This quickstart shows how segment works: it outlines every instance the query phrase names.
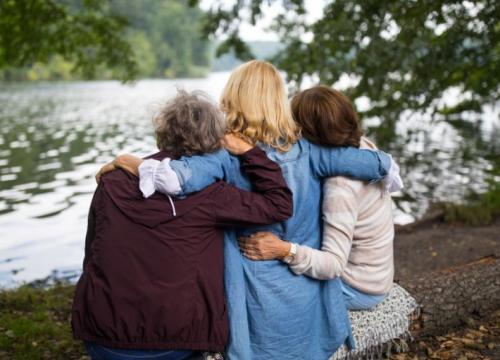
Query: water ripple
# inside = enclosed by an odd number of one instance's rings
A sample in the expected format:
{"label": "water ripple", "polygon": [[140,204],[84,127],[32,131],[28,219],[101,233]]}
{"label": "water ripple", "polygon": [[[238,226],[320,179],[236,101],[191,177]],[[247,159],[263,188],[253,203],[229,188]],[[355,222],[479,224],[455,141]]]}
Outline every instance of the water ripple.
{"label": "water ripple", "polygon": [[[55,274],[72,277],[80,271],[83,254],[87,212],[95,185],[94,175],[102,164],[112,159],[116,154],[129,152],[144,156],[156,151],[151,119],[165,99],[175,94],[177,86],[187,90],[202,89],[217,99],[228,77],[227,73],[211,74],[208,79],[171,81],[167,80],[140,81],[134,86],[123,85],[118,82],[108,81],[0,85],[0,286],[10,286],[40,278],[49,278]],[[484,188],[484,174],[490,165],[473,146],[471,140],[446,123],[433,124],[420,115],[414,114],[398,123],[398,133],[402,136],[397,141],[393,151],[404,175],[406,190],[397,199],[397,220],[405,222],[422,213],[430,201],[444,199],[461,199],[470,188],[477,190]],[[498,117],[498,110],[491,110],[488,116]]]}

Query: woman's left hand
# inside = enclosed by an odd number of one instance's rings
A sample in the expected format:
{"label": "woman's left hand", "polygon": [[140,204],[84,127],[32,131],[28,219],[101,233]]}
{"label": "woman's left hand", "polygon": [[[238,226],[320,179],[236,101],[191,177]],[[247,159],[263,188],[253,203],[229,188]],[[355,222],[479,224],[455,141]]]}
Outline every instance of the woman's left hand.
{"label": "woman's left hand", "polygon": [[291,245],[289,242],[282,240],[272,233],[268,232],[258,232],[249,237],[242,237],[238,240],[240,248],[244,256],[252,260],[266,260],[281,259],[287,256],[289,253]]}
{"label": "woman's left hand", "polygon": [[229,152],[234,155],[241,155],[250,150],[255,146],[243,139],[236,134],[231,133],[225,135],[221,142],[224,148]]}

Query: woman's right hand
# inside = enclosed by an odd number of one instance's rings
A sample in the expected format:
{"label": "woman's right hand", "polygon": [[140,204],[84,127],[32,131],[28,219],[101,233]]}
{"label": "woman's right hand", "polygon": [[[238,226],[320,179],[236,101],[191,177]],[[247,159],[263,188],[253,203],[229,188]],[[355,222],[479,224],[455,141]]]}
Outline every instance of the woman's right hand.
{"label": "woman's right hand", "polygon": [[289,254],[291,246],[290,242],[282,240],[274,234],[270,232],[258,232],[248,237],[240,237],[238,241],[240,249],[243,255],[248,258],[255,261],[282,259]]}
{"label": "woman's right hand", "polygon": [[111,162],[103,166],[95,176],[97,183],[99,183],[101,177],[106,173],[120,168],[131,173],[136,176],[140,175],[138,169],[144,159],[129,154],[121,155],[116,158]]}
{"label": "woman's right hand", "polygon": [[96,181],[99,185],[100,180],[102,176],[103,175],[108,172],[113,171],[117,169],[113,161],[109,163],[108,163],[102,167],[101,168],[95,176]]}
{"label": "woman's right hand", "polygon": [[226,134],[221,141],[224,148],[229,152],[234,155],[240,155],[252,149],[254,145],[234,134]]}

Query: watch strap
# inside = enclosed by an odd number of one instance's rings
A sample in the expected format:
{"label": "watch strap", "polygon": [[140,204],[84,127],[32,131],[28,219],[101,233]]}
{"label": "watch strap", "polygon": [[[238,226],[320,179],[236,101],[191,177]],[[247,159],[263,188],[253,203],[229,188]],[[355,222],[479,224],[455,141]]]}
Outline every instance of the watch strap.
{"label": "watch strap", "polygon": [[282,259],[285,263],[289,264],[295,259],[297,252],[297,246],[299,246],[295,243],[291,243],[291,246],[288,254]]}

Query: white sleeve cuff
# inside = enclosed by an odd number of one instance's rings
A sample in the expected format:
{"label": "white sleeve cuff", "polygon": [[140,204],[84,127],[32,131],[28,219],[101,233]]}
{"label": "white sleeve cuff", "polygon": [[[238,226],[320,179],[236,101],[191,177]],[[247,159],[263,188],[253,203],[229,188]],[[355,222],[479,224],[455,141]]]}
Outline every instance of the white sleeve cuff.
{"label": "white sleeve cuff", "polygon": [[166,158],[160,162],[160,161],[152,159],[145,160],[139,167],[140,189],[146,199],[147,198],[157,191],[167,195],[176,195],[181,192],[181,188],[179,180],[176,173],[170,166],[170,158]]}
{"label": "white sleeve cuff", "polygon": [[392,157],[391,156],[391,161],[390,168],[388,174],[383,180],[385,190],[387,193],[391,193],[396,192],[400,190],[404,187],[403,182],[400,176],[400,171],[399,167]]}
{"label": "white sleeve cuff", "polygon": [[297,275],[301,275],[306,271],[305,264],[307,256],[307,250],[305,247],[298,245],[297,248],[297,252],[293,260],[288,264],[290,269],[293,272]]}
{"label": "white sleeve cuff", "polygon": [[154,180],[154,176],[156,172],[157,168],[160,163],[161,162],[157,160],[149,159],[142,162],[138,169],[139,171],[139,180],[140,178],[139,186],[142,193],[145,198],[147,198],[152,195],[155,191]]}

